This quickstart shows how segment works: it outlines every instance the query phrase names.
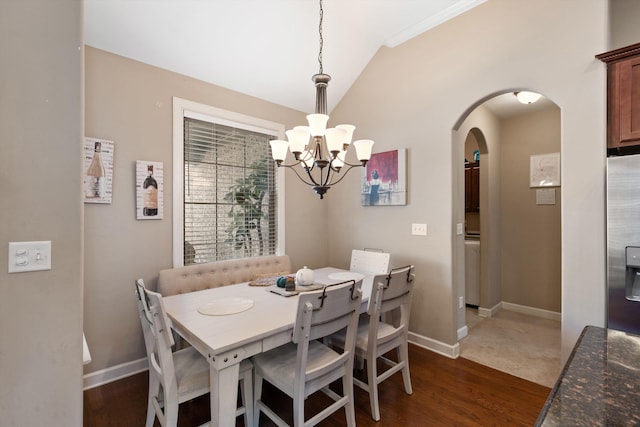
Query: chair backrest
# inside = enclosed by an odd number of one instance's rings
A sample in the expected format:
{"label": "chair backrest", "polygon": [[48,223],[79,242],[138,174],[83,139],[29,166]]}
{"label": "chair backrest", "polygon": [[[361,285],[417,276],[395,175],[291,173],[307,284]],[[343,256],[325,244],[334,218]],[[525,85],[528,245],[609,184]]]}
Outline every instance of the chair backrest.
{"label": "chair backrest", "polygon": [[[297,354],[297,363],[296,380],[297,386],[304,388],[305,383],[332,371],[341,369],[343,373],[352,369],[357,325],[361,302],[361,281],[350,280],[339,284],[327,286],[321,290],[306,292],[299,294],[297,314],[294,326],[292,341],[298,345]],[[344,351],[331,360],[327,360],[319,367],[308,368],[307,359],[310,342],[330,335],[343,329],[346,328],[346,337]]]}
{"label": "chair backrest", "polygon": [[135,281],[136,291],[136,297],[139,311],[139,315],[144,335],[147,354],[149,362],[149,375],[156,375],[166,392],[168,387],[175,387],[175,381],[168,380],[175,377],[175,368],[173,363],[172,348],[174,344],[173,336],[171,332],[171,324],[166,314],[163,303],[162,296],[158,293],[146,289],[142,278]]}
{"label": "chair backrest", "polygon": [[367,251],[354,249],[352,252],[350,266],[349,270],[355,272],[370,275],[386,274],[389,270],[390,257],[389,253],[373,251]]}
{"label": "chair backrest", "polygon": [[377,328],[382,316],[385,315],[385,322],[393,326],[396,330],[391,334],[385,336],[385,342],[407,333],[410,313],[410,308],[413,291],[413,286],[415,277],[413,264],[408,266],[392,269],[388,274],[375,276],[373,280],[373,285],[371,299],[368,310],[370,316],[369,337],[370,342],[374,342],[377,335]]}

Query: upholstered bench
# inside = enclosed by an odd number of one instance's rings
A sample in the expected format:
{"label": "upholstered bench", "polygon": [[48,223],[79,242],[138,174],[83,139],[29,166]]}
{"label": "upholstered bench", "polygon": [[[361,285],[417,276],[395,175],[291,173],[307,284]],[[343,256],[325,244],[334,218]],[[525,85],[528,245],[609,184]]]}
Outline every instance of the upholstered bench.
{"label": "upholstered bench", "polygon": [[283,275],[291,272],[291,263],[288,255],[271,255],[265,256],[213,262],[169,269],[161,270],[159,274],[158,285],[158,291],[161,295],[166,296],[190,292],[244,282],[249,282],[261,277],[272,275]]}

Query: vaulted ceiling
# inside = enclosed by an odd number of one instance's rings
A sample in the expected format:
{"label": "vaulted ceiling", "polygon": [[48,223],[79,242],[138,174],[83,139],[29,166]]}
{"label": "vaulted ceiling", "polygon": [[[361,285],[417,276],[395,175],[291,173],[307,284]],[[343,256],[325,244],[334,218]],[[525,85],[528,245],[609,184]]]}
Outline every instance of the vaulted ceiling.
{"label": "vaulted ceiling", "polygon": [[[312,112],[315,105],[315,90],[310,77],[318,72],[320,2],[311,0],[85,0],[85,41],[87,45],[192,77],[301,111]],[[393,47],[482,3],[487,0],[323,0],[323,58],[324,72],[332,76],[328,91],[329,112],[337,104],[381,46]]]}

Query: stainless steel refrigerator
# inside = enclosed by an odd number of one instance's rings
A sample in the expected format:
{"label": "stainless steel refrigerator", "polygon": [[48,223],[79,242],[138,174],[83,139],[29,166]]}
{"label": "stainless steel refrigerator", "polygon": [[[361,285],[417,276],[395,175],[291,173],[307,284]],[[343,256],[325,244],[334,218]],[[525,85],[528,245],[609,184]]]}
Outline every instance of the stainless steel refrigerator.
{"label": "stainless steel refrigerator", "polygon": [[629,156],[611,157],[607,158],[607,277],[608,291],[607,313],[608,327],[640,335],[640,155],[627,155]]}

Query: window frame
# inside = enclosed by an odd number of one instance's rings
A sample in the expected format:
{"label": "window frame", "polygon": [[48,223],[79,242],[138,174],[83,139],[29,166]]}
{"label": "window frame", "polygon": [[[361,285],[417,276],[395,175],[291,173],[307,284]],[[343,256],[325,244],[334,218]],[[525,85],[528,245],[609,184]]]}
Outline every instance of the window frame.
{"label": "window frame", "polygon": [[[187,117],[275,136],[278,140],[284,138],[284,124],[274,122],[230,111],[176,97],[173,97],[173,211],[173,268],[184,266],[184,118]],[[285,254],[285,235],[284,231],[285,219],[284,199],[285,190],[284,173],[283,168],[276,168],[277,229],[276,254],[281,255]]]}

